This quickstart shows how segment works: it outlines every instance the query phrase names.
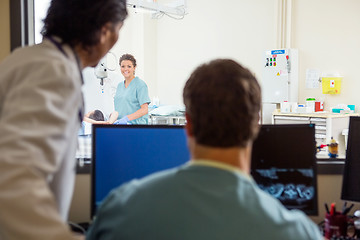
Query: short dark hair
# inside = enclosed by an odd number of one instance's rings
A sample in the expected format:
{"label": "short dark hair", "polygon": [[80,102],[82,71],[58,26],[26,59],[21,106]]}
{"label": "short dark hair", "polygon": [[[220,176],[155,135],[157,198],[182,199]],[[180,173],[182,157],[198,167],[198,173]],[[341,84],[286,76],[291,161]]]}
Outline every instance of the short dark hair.
{"label": "short dark hair", "polygon": [[115,24],[123,22],[127,16],[126,1],[124,0],[52,0],[45,19],[44,20],[44,26],[42,30],[43,36],[57,36],[61,38],[64,43],[74,46],[80,43],[86,48],[97,44],[100,39],[100,30],[106,23],[111,22],[115,28]]}
{"label": "short dark hair", "polygon": [[125,60],[127,60],[131,61],[134,67],[135,67],[137,66],[135,57],[133,55],[129,54],[124,54],[120,57],[119,62],[120,66],[121,64],[121,62]]}
{"label": "short dark hair", "polygon": [[94,112],[89,115],[89,118],[97,121],[104,121],[104,117],[103,113],[99,110],[94,110]]}
{"label": "short dark hair", "polygon": [[258,82],[251,72],[236,62],[230,59],[217,59],[198,67],[191,75],[185,85],[183,93],[183,98],[186,108],[186,112],[190,117],[192,124],[192,129],[196,142],[203,145],[215,147],[246,147],[257,135],[259,127],[259,115],[261,104],[261,90]]}

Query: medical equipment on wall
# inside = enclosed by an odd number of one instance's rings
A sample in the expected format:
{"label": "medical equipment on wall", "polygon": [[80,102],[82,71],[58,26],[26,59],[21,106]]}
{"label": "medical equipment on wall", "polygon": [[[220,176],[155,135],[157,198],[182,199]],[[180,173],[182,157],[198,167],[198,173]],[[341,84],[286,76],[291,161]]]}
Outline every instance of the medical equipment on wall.
{"label": "medical equipment on wall", "polygon": [[278,49],[276,50],[268,50],[264,52],[263,59],[263,70],[261,82],[262,88],[262,123],[271,123],[271,115],[274,110],[277,109],[281,102],[298,102],[298,49]]}
{"label": "medical equipment on wall", "polygon": [[268,103],[280,103],[284,101],[298,101],[298,51],[294,49],[282,49],[280,50],[274,50],[266,51],[263,60],[263,75],[262,80],[263,98],[263,102]]}
{"label": "medical equipment on wall", "polygon": [[109,68],[107,62],[107,58],[108,54],[112,55],[114,58],[116,63],[117,58],[115,54],[111,52],[107,52],[109,53],[107,54],[102,58],[94,69],[95,76],[100,79],[100,84],[102,91],[103,94],[104,90],[104,79],[108,77],[108,71],[115,71],[116,66],[113,68]]}
{"label": "medical equipment on wall", "polygon": [[127,5],[134,9],[135,13],[144,12],[148,12],[152,13],[152,18],[154,19],[158,19],[165,15],[172,18],[180,20],[183,19],[187,12],[186,0],[169,0],[165,1],[153,0],[128,0]]}
{"label": "medical equipment on wall", "polygon": [[340,94],[341,92],[341,84],[343,79],[344,78],[337,73],[335,74],[325,74],[321,77],[322,87],[322,93],[325,94]]}

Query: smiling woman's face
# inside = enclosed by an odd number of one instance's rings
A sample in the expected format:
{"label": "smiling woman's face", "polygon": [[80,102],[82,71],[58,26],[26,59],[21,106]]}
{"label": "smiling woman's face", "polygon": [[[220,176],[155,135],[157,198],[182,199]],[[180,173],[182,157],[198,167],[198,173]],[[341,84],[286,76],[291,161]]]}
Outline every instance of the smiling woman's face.
{"label": "smiling woman's face", "polygon": [[120,65],[122,75],[126,78],[129,78],[134,77],[135,73],[135,68],[132,62],[133,61],[127,60],[123,60]]}

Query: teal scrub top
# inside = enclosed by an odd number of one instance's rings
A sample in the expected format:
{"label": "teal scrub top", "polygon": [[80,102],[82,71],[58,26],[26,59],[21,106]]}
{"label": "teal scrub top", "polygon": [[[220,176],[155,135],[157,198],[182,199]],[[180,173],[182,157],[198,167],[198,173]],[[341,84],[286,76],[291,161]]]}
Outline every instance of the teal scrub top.
{"label": "teal scrub top", "polygon": [[230,165],[221,167],[209,163],[214,161],[204,159],[201,164],[189,164],[155,173],[141,179],[135,179],[113,190],[103,202],[98,210],[95,220],[87,233],[86,240],[111,240],[115,239],[130,240],[154,239],[159,240],[230,240],[238,239],[255,240],[323,240],[318,226],[302,212],[298,210],[289,211],[276,199],[260,189],[250,177],[240,171],[234,171]]}
{"label": "teal scrub top", "polygon": [[[148,92],[148,88],[145,82],[136,76],[130,83],[126,89],[124,81],[120,82],[117,87],[116,93],[114,99],[114,107],[119,114],[118,120],[125,116],[133,113],[140,109],[142,104],[151,102],[149,96]],[[135,119],[129,122],[131,124],[148,124],[148,114],[147,114],[137,119]]]}

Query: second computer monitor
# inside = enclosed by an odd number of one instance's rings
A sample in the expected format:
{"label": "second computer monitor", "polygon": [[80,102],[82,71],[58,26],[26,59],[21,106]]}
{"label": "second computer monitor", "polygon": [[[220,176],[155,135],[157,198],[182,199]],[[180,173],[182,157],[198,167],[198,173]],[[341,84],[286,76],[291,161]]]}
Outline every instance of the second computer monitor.
{"label": "second computer monitor", "polygon": [[348,138],[345,164],[343,176],[343,183],[342,188],[341,199],[345,200],[352,201],[360,202],[360,117],[350,117]]}
{"label": "second computer monitor", "polygon": [[258,186],[265,191],[282,202],[285,207],[289,209],[298,209],[303,211],[309,215],[317,215],[318,211],[317,204],[317,189],[316,164],[315,129],[313,124],[303,125],[295,125],[262,125],[259,134],[253,145],[251,173]]}

